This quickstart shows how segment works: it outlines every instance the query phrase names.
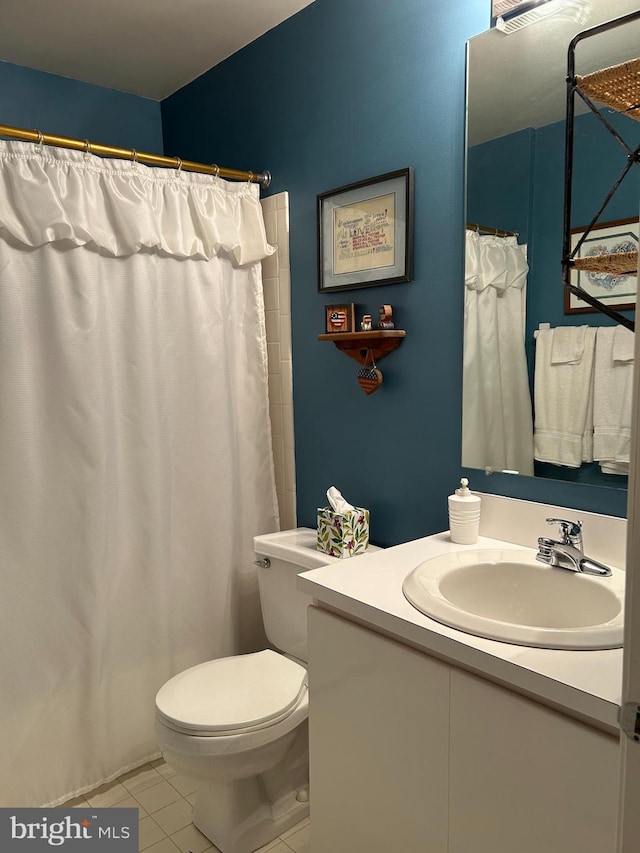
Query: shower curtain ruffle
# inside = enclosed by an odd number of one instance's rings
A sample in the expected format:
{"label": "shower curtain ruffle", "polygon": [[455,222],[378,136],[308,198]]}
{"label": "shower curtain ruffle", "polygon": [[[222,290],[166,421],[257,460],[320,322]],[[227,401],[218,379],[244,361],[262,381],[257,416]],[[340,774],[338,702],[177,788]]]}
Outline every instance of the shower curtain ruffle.
{"label": "shower curtain ruffle", "polygon": [[491,235],[481,236],[475,231],[467,230],[466,236],[465,283],[467,289],[481,291],[490,286],[499,291],[511,287],[523,290],[529,268],[525,255],[515,236],[499,237]]}
{"label": "shower curtain ruffle", "polygon": [[147,167],[135,162],[103,159],[87,153],[51,147],[41,148],[24,142],[7,142],[0,149],[0,197],[11,201],[0,206],[0,230],[22,244],[33,248],[60,242],[79,246],[86,245],[114,257],[130,256],[143,251],[155,251],[175,257],[209,260],[219,254],[228,256],[236,267],[248,265],[274,253],[266,238],[257,184],[231,183],[211,176],[168,169]]}

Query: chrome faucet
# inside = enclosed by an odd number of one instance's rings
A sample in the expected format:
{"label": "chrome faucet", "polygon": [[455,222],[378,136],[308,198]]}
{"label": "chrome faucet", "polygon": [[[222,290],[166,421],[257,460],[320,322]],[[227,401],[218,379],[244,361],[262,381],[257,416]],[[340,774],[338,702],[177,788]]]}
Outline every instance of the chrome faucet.
{"label": "chrome faucet", "polygon": [[548,524],[559,524],[559,531],[560,539],[556,540],[546,537],[538,537],[538,549],[537,560],[552,566],[576,572],[604,577],[611,576],[612,572],[610,568],[584,555],[582,537],[582,522],[553,518],[546,518]]}

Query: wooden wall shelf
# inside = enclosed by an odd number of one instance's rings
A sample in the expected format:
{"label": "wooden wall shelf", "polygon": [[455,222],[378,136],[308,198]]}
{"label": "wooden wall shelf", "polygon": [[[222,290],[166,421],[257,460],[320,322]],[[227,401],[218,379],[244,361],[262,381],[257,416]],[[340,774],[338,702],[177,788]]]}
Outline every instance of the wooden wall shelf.
{"label": "wooden wall shelf", "polygon": [[388,330],[335,333],[327,333],[318,335],[318,341],[332,341],[338,349],[361,364],[365,364],[369,351],[376,362],[397,348],[406,334],[404,330],[395,329]]}

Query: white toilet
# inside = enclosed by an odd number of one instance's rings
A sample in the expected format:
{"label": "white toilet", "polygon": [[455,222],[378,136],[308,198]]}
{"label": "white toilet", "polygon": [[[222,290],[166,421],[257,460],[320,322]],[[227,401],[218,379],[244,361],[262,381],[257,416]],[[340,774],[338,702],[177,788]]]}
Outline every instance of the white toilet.
{"label": "white toilet", "polygon": [[224,853],[249,853],[268,843],[309,814],[308,739],[307,637],[306,610],[312,599],[296,589],[296,574],[337,560],[316,550],[316,531],[304,528],[259,536],[254,538],[262,612],[267,636],[278,652],[270,650],[204,662],[173,677],[161,688],[156,697],[156,738],[167,763],[180,773],[199,780],[193,818],[194,824]]}

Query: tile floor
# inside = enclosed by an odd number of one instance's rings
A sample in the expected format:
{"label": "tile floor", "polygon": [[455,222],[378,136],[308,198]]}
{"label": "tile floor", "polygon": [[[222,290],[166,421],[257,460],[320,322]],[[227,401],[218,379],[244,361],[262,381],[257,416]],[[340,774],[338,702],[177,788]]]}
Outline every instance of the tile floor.
{"label": "tile floor", "polygon": [[[193,780],[177,774],[160,758],[121,776],[116,780],[64,804],[65,807],[137,807],[139,811],[139,850],[148,853],[219,853],[218,848],[196,829],[191,820],[195,786]],[[308,818],[290,829],[279,838],[260,849],[261,853],[310,853]]]}

